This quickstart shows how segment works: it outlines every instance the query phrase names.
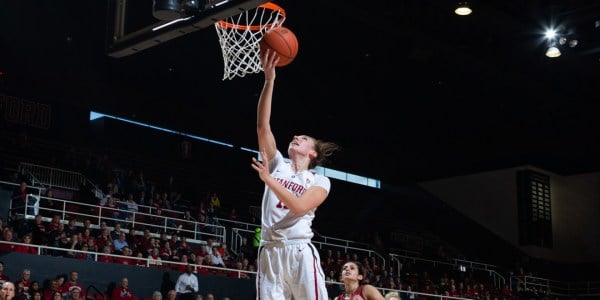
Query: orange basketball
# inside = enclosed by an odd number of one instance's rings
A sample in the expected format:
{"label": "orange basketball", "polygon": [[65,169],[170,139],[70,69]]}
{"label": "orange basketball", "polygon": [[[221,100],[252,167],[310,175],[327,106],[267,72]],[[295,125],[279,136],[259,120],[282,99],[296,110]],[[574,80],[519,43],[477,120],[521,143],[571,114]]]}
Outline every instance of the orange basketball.
{"label": "orange basketball", "polygon": [[276,66],[283,66],[287,65],[292,62],[295,58],[298,52],[298,41],[295,34],[289,29],[284,27],[279,27],[271,30],[265,33],[260,42],[260,51],[263,52],[269,49],[278,53],[279,57],[279,62]]}

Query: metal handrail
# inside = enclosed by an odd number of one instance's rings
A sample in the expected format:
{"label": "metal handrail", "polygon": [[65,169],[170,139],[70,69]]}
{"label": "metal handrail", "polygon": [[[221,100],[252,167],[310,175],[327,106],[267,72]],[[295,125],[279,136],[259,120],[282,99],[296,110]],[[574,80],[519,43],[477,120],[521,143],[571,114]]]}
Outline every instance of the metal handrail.
{"label": "metal handrail", "polygon": [[[175,218],[167,216],[158,216],[154,214],[141,212],[136,212],[118,208],[110,208],[103,206],[87,204],[66,200],[41,196],[40,199],[48,199],[58,203],[58,209],[49,208],[41,205],[37,208],[40,214],[59,214],[62,220],[75,217],[81,219],[89,219],[95,228],[99,228],[103,221],[116,222],[124,224],[123,228],[135,228],[140,225],[148,228],[152,228],[156,231],[188,233],[192,237],[186,240],[191,243],[198,243],[203,244],[204,237],[208,237],[223,242],[226,238],[226,231],[224,226],[216,225],[208,223],[202,223]],[[35,214],[31,213],[33,206],[29,204],[29,200],[24,202],[23,206],[11,206],[11,212],[20,216],[26,219],[31,219],[35,218]],[[161,223],[151,223],[144,220],[151,217],[159,219]],[[122,218],[111,216],[111,212],[116,212],[120,215],[131,216],[128,218]],[[28,195],[27,200],[32,196]],[[46,221],[51,220],[46,217]],[[201,230],[203,228],[209,230]]]}

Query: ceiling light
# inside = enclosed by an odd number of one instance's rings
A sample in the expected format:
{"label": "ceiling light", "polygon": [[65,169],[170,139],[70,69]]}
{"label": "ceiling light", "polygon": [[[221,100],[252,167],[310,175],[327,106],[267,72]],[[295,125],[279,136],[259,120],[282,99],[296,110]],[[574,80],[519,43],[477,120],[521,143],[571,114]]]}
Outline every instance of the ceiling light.
{"label": "ceiling light", "polygon": [[552,58],[559,57],[561,54],[560,50],[554,45],[551,45],[547,50],[545,54],[547,57]]}
{"label": "ceiling light", "polygon": [[567,41],[568,40],[564,37],[560,37],[559,39],[559,43],[560,45],[564,45]]}
{"label": "ceiling light", "polygon": [[460,2],[454,12],[458,15],[465,16],[465,15],[469,15],[472,13],[472,9],[469,6],[467,2]]}
{"label": "ceiling light", "polygon": [[571,48],[573,48],[577,46],[578,44],[578,40],[574,39],[572,41],[571,39],[568,43]]}

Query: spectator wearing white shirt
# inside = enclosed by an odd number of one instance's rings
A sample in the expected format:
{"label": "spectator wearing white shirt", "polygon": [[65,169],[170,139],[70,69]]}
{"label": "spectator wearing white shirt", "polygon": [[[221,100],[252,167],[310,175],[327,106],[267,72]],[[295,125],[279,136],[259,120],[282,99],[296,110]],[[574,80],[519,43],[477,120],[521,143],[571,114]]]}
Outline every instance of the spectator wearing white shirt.
{"label": "spectator wearing white shirt", "polygon": [[195,296],[198,292],[199,287],[198,286],[198,280],[195,274],[193,274],[193,266],[189,264],[186,267],[186,271],[179,276],[175,285],[175,291],[177,292],[179,300],[193,300]]}

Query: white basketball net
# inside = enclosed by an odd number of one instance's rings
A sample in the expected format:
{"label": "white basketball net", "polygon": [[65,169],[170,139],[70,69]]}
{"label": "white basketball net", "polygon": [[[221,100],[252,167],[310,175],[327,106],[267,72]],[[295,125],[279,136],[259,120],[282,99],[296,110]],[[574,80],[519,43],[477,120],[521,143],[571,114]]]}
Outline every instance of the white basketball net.
{"label": "white basketball net", "polygon": [[263,70],[260,61],[260,48],[259,43],[264,33],[278,27],[281,27],[285,19],[285,11],[280,7],[269,2],[251,10],[245,11],[240,14],[215,23],[215,27],[218,35],[223,57],[224,65],[224,71],[223,80],[228,79],[232,79],[236,76],[243,77],[247,74],[257,73]]}

